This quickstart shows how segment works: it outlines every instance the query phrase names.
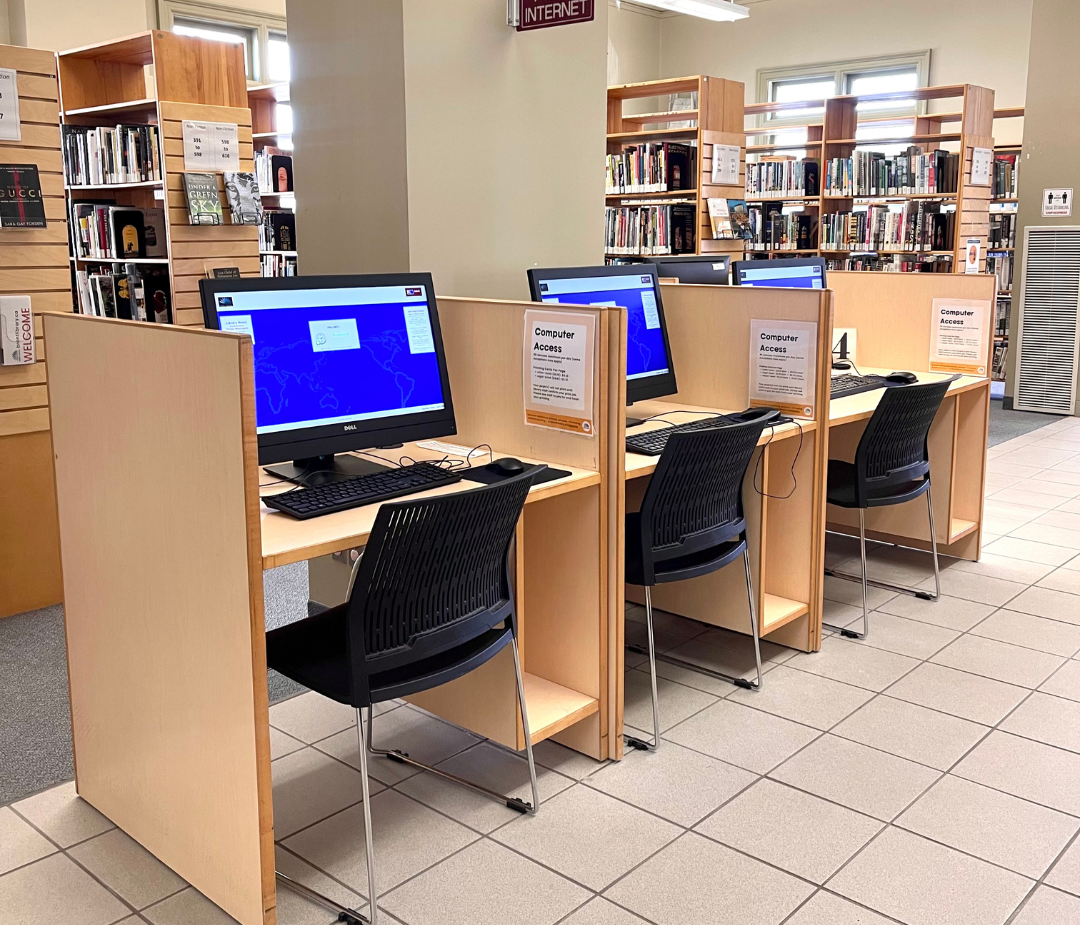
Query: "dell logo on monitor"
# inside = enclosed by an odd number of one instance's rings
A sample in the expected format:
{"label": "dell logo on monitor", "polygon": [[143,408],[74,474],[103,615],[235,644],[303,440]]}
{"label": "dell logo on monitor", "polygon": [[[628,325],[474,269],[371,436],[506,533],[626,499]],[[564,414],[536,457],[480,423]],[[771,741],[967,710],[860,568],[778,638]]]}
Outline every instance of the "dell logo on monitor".
{"label": "dell logo on monitor", "polygon": [[357,425],[353,424],[347,424],[343,426],[345,432],[352,432],[357,430]]}

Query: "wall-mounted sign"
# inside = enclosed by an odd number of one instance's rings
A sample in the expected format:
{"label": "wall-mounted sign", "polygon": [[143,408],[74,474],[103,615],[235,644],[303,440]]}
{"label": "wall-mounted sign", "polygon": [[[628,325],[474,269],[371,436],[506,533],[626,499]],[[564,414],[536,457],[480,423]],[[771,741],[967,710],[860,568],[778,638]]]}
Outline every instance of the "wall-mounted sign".
{"label": "wall-mounted sign", "polygon": [[816,364],[817,324],[813,322],[751,319],[750,372],[749,393],[750,405],[774,407],[787,415],[813,418],[816,402]]}
{"label": "wall-mounted sign", "polygon": [[590,436],[594,436],[593,402],[595,314],[526,310],[523,343],[523,387],[526,424]]}
{"label": "wall-mounted sign", "polygon": [[593,21],[595,13],[595,0],[510,0],[508,8],[508,22],[520,32],[552,27]]}
{"label": "wall-mounted sign", "polygon": [[1073,189],[1044,189],[1042,201],[1042,217],[1070,217],[1072,211]]}
{"label": "wall-mounted sign", "polygon": [[14,69],[0,68],[0,140],[13,141],[21,141],[21,127],[19,113],[19,103],[17,87],[17,73]]}
{"label": "wall-mounted sign", "polygon": [[976,147],[972,151],[971,186],[990,186],[993,159],[993,149]]}
{"label": "wall-mounted sign", "polygon": [[182,125],[185,172],[207,171],[212,172],[236,171],[238,163],[238,125],[226,123],[211,123],[184,121]]}
{"label": "wall-mounted sign", "polygon": [[987,376],[987,360],[989,352],[990,310],[990,301],[947,299],[933,299],[930,370],[935,372],[956,373],[979,376]]}

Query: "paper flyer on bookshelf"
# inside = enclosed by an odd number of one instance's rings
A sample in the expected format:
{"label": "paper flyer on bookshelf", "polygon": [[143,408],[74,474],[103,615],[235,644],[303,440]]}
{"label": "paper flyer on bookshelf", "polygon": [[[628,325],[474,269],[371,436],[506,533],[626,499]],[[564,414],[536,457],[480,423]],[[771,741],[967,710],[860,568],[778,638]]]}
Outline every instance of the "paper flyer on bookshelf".
{"label": "paper flyer on bookshelf", "polygon": [[589,436],[595,436],[593,410],[595,315],[526,309],[524,321],[523,354],[523,393],[526,424]]}
{"label": "paper flyer on bookshelf", "polygon": [[978,274],[980,270],[982,242],[980,238],[970,238],[966,240],[965,259],[965,274]]}
{"label": "paper flyer on bookshelf", "polygon": [[238,163],[238,125],[234,123],[208,123],[185,120],[182,124],[185,172],[209,171],[214,172],[235,171]]}
{"label": "paper flyer on bookshelf", "polygon": [[9,141],[21,141],[21,126],[19,112],[19,102],[17,86],[17,73],[15,69],[0,68],[0,140]]}
{"label": "paper flyer on bookshelf", "polygon": [[930,365],[930,371],[982,376],[987,375],[987,359],[989,352],[990,320],[990,302],[982,300],[933,299]]}
{"label": "paper flyer on bookshelf", "polygon": [[972,151],[971,186],[989,186],[991,182],[991,174],[993,163],[993,150],[990,148],[974,147]]}
{"label": "paper flyer on bookshelf", "polygon": [[712,162],[712,183],[719,185],[738,185],[739,164],[741,148],[737,146],[714,144]]}
{"label": "paper flyer on bookshelf", "polygon": [[816,373],[817,323],[751,319],[750,374],[749,391],[750,405],[756,407],[766,406],[775,408],[788,415],[809,418],[814,416],[816,404]]}

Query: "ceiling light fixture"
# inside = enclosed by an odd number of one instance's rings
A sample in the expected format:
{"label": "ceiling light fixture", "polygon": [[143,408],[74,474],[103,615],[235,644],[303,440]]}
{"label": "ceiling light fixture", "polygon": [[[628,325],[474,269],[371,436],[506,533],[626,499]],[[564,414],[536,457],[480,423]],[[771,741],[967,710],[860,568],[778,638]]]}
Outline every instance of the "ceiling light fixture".
{"label": "ceiling light fixture", "polygon": [[727,0],[634,0],[634,2],[669,11],[698,17],[713,21],[735,21],[748,18],[750,14],[749,8]]}

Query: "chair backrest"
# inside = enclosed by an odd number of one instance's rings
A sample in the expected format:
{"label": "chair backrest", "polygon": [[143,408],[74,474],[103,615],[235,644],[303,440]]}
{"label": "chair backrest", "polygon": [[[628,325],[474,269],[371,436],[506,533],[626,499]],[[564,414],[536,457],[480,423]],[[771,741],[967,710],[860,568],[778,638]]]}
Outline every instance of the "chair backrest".
{"label": "chair backrest", "polygon": [[651,551],[652,560],[675,558],[717,545],[744,530],[742,491],[744,477],[765,424],[760,420],[697,431],[675,433],[670,436],[644,495],[641,508],[642,549]]}
{"label": "chair backrest", "polygon": [[891,489],[924,478],[929,473],[928,432],[951,382],[947,379],[938,382],[897,386],[886,389],[863,433],[855,454],[856,480],[856,500],[861,503],[876,492],[887,492]]}
{"label": "chair backrest", "polygon": [[347,637],[354,684],[366,687],[369,675],[401,668],[472,640],[505,620],[514,620],[514,608],[508,566],[509,547],[534,477],[547,467],[538,465],[514,477],[471,490],[381,505],[348,602]]}

